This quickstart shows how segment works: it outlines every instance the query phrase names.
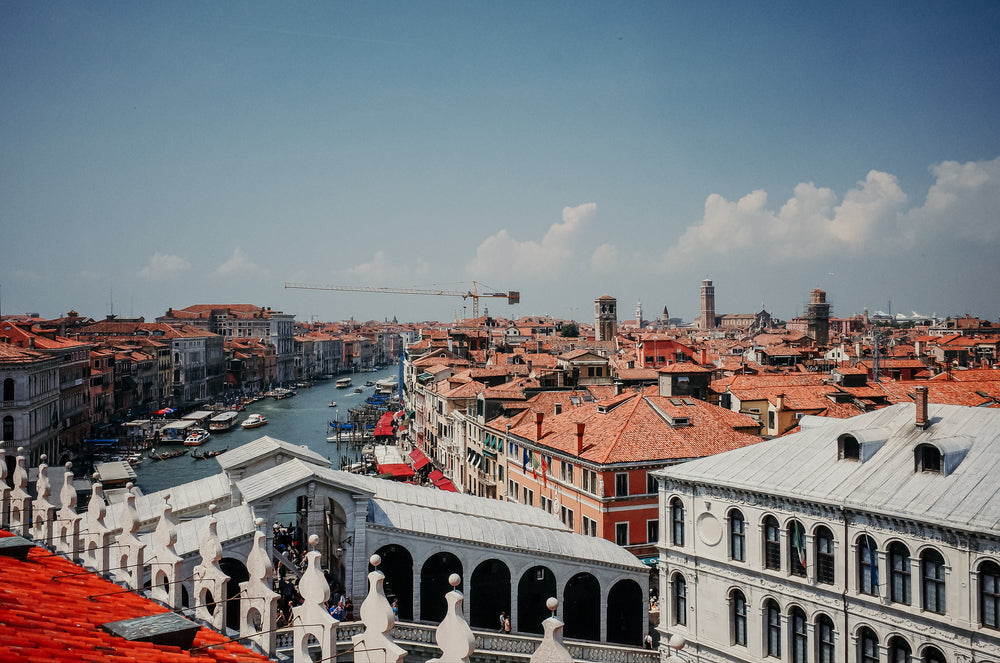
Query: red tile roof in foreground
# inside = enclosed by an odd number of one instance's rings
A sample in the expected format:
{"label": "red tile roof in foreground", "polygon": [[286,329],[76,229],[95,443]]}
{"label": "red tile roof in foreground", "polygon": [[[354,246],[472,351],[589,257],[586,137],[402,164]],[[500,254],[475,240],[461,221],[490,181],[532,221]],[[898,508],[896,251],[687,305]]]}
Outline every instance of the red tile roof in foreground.
{"label": "red tile roof in foreground", "polygon": [[[0,561],[0,661],[96,663],[147,663],[236,662],[269,661],[266,657],[236,643],[231,643],[222,635],[208,628],[201,628],[195,636],[192,651],[145,642],[129,641],[105,632],[100,626],[105,623],[168,612],[167,608],[148,600],[92,573],[85,573],[81,567],[38,546],[31,549],[25,562],[7,556]],[[12,535],[0,529],[0,538]],[[207,649],[196,648],[213,644],[218,646]]]}

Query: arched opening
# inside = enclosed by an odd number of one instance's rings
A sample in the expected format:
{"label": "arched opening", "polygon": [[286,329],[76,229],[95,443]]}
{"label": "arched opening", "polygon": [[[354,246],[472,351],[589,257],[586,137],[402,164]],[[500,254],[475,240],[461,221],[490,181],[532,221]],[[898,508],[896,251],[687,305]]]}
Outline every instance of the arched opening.
{"label": "arched opening", "polygon": [[354,540],[349,538],[349,533],[346,527],[346,514],[343,507],[334,500],[330,498],[325,516],[325,523],[327,535],[326,539],[329,543],[328,550],[328,565],[329,573],[332,578],[333,589],[343,592],[346,579],[346,571],[344,560],[348,558],[350,546]]}
{"label": "arched opening", "polygon": [[186,585],[182,584],[181,587],[181,606],[184,608],[190,608],[190,599],[188,590]]}
{"label": "arched opening", "polygon": [[220,568],[229,578],[226,587],[226,627],[238,631],[240,627],[240,584],[249,580],[249,573],[244,563],[237,559],[224,556],[219,563]]}
{"label": "arched opening", "polygon": [[[412,557],[407,548],[394,544],[381,547],[375,552],[382,558],[379,568],[385,576],[384,587],[385,594],[390,603],[397,601],[398,619],[408,621],[413,621],[413,562]],[[361,591],[367,591],[366,588],[355,588]],[[375,568],[369,565],[369,573]]]}
{"label": "arched opening", "polygon": [[548,598],[556,596],[556,583],[554,573],[544,566],[536,566],[531,568],[521,576],[518,586],[518,620],[516,628],[519,632],[543,634],[542,621],[550,616],[550,612],[545,604]]}
{"label": "arched opening", "polygon": [[585,572],[576,574],[568,581],[564,590],[563,601],[563,619],[565,623],[564,632],[565,637],[586,640],[600,640],[600,612],[593,607],[601,605],[600,582],[591,574]]}
{"label": "arched opening", "polygon": [[[445,596],[452,588],[448,580],[451,574],[456,573],[462,576],[462,565],[457,556],[448,552],[440,552],[430,557],[424,564],[421,570],[420,617],[421,621],[440,622],[447,613],[447,605]],[[462,584],[457,588],[461,591]]]}
{"label": "arched opening", "polygon": [[625,645],[642,646],[643,622],[648,619],[645,613],[645,603],[640,586],[634,580],[621,580],[611,587],[608,597],[607,614],[607,641]]}
{"label": "arched opening", "polygon": [[500,630],[499,618],[500,612],[510,615],[511,577],[510,570],[504,562],[496,559],[489,559],[479,564],[472,573],[470,584],[470,627]]}

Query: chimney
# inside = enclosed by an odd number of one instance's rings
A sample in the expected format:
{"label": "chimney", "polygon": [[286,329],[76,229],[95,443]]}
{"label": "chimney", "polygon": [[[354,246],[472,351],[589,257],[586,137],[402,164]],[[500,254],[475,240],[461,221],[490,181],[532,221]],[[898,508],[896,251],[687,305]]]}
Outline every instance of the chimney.
{"label": "chimney", "polygon": [[562,410],[562,403],[558,402],[554,404],[554,414],[557,415],[561,414]]}
{"label": "chimney", "polygon": [[783,393],[779,393],[776,398],[776,410],[779,412],[784,411],[784,403],[786,395]]}
{"label": "chimney", "polygon": [[577,432],[577,456],[581,456],[583,449],[583,442],[585,427],[585,422],[578,422],[576,426]]}
{"label": "chimney", "polygon": [[916,389],[915,399],[916,405],[916,413],[915,426],[921,429],[925,429],[929,426],[928,417],[928,388],[924,386],[918,386]]}
{"label": "chimney", "polygon": [[34,336],[29,336],[28,340],[29,342],[29,348],[31,349],[35,349],[36,347],[36,340]]}
{"label": "chimney", "polygon": [[623,391],[623,383],[617,380],[614,384],[614,392],[616,396],[621,395]]}
{"label": "chimney", "polygon": [[540,440],[542,436],[542,426],[544,415],[542,412],[536,412],[536,440]]}
{"label": "chimney", "polygon": [[701,350],[701,355],[700,364],[703,366],[707,364],[707,349],[703,348]]}

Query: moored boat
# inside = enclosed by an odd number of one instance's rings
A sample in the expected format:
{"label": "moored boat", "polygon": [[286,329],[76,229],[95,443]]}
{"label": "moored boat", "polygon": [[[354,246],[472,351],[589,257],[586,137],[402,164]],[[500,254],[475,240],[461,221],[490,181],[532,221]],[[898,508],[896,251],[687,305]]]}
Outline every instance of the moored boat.
{"label": "moored boat", "polygon": [[187,437],[185,439],[183,444],[186,446],[198,446],[207,441],[210,436],[209,431],[199,428],[191,430]]}
{"label": "moored boat", "polygon": [[260,427],[268,423],[266,417],[260,414],[251,414],[242,422],[241,426],[245,429],[251,429]]}
{"label": "moored boat", "polygon": [[189,450],[179,450],[157,454],[154,448],[149,454],[150,458],[155,461],[159,461],[178,457],[187,454]]}
{"label": "moored boat", "polygon": [[213,417],[209,420],[209,430],[212,432],[222,432],[230,430],[235,427],[238,422],[238,413],[235,411],[225,411]]}

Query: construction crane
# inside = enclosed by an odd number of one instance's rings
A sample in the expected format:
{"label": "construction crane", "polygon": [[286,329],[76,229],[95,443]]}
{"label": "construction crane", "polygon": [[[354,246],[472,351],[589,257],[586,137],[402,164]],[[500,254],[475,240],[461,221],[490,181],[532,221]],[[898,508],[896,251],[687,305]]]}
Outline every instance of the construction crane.
{"label": "construction crane", "polygon": [[300,289],[379,293],[388,294],[404,294],[438,296],[454,296],[466,299],[472,298],[473,304],[473,317],[474,323],[478,328],[479,310],[479,298],[506,298],[508,304],[519,304],[520,296],[519,291],[497,292],[479,292],[478,283],[474,281],[472,291],[464,291],[437,289],[400,288],[365,286],[352,286],[320,285],[285,282],[284,288]]}

